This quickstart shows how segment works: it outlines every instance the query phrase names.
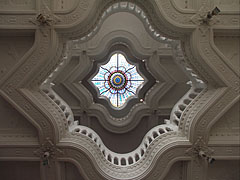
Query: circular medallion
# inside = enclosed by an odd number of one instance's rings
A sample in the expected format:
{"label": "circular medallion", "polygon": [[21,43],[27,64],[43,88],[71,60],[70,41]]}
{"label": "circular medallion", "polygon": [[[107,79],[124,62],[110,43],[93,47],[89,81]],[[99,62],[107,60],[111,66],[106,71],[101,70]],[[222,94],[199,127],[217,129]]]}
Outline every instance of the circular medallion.
{"label": "circular medallion", "polygon": [[120,90],[124,88],[125,88],[127,80],[126,75],[121,71],[116,71],[112,73],[111,73],[108,78],[109,79],[108,83],[109,81],[109,85],[112,89],[116,90]]}

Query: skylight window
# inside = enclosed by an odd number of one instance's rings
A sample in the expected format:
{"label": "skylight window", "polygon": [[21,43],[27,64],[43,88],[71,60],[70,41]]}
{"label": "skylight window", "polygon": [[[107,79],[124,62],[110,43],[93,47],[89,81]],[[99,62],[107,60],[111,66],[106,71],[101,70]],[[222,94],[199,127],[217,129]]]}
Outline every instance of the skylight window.
{"label": "skylight window", "polygon": [[111,57],[108,63],[104,65],[100,66],[98,73],[92,78],[91,82],[97,87],[99,91],[99,95],[108,98],[111,104],[116,108],[121,108],[126,102],[130,97],[137,96],[138,89],[143,85],[144,81],[144,80],[138,73],[135,65],[129,64],[126,59],[124,55],[120,53],[116,53],[111,56]]}

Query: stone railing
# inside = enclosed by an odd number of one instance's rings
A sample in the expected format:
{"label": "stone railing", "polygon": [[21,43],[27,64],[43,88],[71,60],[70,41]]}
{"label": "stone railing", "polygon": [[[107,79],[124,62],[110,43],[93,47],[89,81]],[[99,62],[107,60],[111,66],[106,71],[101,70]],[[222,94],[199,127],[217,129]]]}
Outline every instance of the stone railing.
{"label": "stone railing", "polygon": [[88,40],[92,38],[99,30],[101,26],[101,25],[107,17],[108,17],[112,14],[119,12],[127,12],[132,13],[138,17],[143,23],[144,26],[146,30],[155,40],[160,41],[166,43],[171,43],[173,40],[167,38],[162,36],[158,31],[154,29],[152,25],[150,24],[149,20],[144,12],[140,7],[133,3],[129,2],[117,2],[109,7],[107,10],[105,10],[93,31],[78,40],[74,40],[74,42],[83,42]]}
{"label": "stone railing", "polygon": [[170,123],[172,123],[176,125],[177,126],[179,125],[180,119],[185,109],[192,101],[202,90],[202,88],[199,88],[191,87],[189,91],[175,104],[171,112],[170,117]]}
{"label": "stone railing", "polygon": [[69,43],[64,45],[63,56],[60,62],[60,63],[55,69],[47,78],[42,84],[40,87],[41,90],[58,105],[63,112],[65,116],[68,123],[68,126],[72,125],[74,121],[74,117],[71,109],[67,103],[58,95],[54,91],[52,88],[53,84],[54,86],[53,80],[57,75],[60,71],[65,65],[70,57],[69,52],[70,52],[69,49],[71,46],[71,42],[67,42]]}
{"label": "stone railing", "polygon": [[71,126],[74,122],[74,117],[71,109],[65,101],[52,90],[51,85],[52,84],[46,85],[48,84],[44,84],[41,86],[41,90],[50,98],[58,105],[63,112],[68,123],[68,126]]}
{"label": "stone railing", "polygon": [[172,131],[176,131],[178,127],[169,123],[171,121],[169,121],[165,124],[160,125],[153,128],[146,134],[138,148],[131,152],[123,154],[113,152],[106,147],[99,136],[98,136],[96,132],[89,128],[84,126],[78,125],[78,124],[77,120],[69,128],[70,132],[74,135],[79,135],[81,134],[89,138],[96,143],[102,153],[102,154],[106,159],[108,161],[114,165],[121,166],[126,166],[131,165],[137,162],[143,157],[149,146],[154,140],[155,139],[161,136],[163,137],[168,133]]}
{"label": "stone railing", "polygon": [[193,100],[206,86],[205,84],[197,75],[188,65],[185,61],[184,58],[181,48],[179,43],[173,41],[171,45],[173,50],[173,55],[176,62],[179,66],[185,73],[189,78],[191,80],[187,83],[192,86],[191,87],[189,91],[175,104],[171,112],[170,117],[170,123],[172,123],[178,126],[180,121],[180,119],[185,109]]}
{"label": "stone railing", "polygon": [[63,55],[61,58],[60,63],[58,65],[51,73],[47,78],[42,84],[42,86],[48,86],[52,83],[54,79],[60,71],[61,71],[71,58],[71,53],[70,49],[72,48],[72,41],[68,41],[68,42],[64,44]]}

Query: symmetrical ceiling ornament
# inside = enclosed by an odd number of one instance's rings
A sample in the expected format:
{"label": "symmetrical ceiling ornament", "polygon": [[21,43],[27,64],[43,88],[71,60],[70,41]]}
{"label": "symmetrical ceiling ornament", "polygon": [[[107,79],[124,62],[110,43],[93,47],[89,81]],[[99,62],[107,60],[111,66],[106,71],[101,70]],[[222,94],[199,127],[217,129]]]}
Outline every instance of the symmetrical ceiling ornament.
{"label": "symmetrical ceiling ornament", "polygon": [[47,33],[45,31],[53,28],[53,25],[58,24],[56,23],[61,22],[61,19],[53,13],[52,12],[48,5],[46,4],[45,0],[43,0],[41,6],[42,4],[42,8],[37,16],[33,18],[30,18],[29,21],[30,22],[35,25],[38,26],[39,29],[44,36],[47,36]]}
{"label": "symmetrical ceiling ornament", "polygon": [[153,28],[152,24],[145,13],[144,10],[139,7],[136,3],[124,1],[122,3],[121,1],[110,5],[102,14],[102,15],[98,21],[96,27],[90,33],[83,37],[79,39],[80,42],[84,42],[90,39],[95,35],[96,35],[98,31],[99,31],[102,24],[108,17],[115,13],[120,12],[126,12],[131,13],[138,17],[142,22],[145,28],[145,29],[155,40],[166,43],[171,43],[173,39],[169,39],[163,36],[162,33],[158,32],[158,30]]}
{"label": "symmetrical ceiling ornament", "polygon": [[48,166],[51,167],[51,165],[52,161],[56,161],[57,157],[59,157],[63,155],[65,153],[61,150],[55,145],[53,143],[48,137],[43,144],[41,144],[39,149],[35,151],[34,150],[34,155],[39,156],[42,162],[43,167],[44,166]]}
{"label": "symmetrical ceiling ornament", "polygon": [[202,137],[199,137],[194,143],[191,148],[190,148],[186,150],[186,154],[190,155],[193,159],[194,161],[200,165],[202,161],[203,160],[207,160],[208,163],[212,163],[214,160],[214,158],[210,157],[213,155],[214,151],[213,149],[209,148],[205,142],[203,141]]}
{"label": "symmetrical ceiling ornament", "polygon": [[[238,14],[223,14],[219,17],[220,21],[214,25],[210,25],[208,29],[203,33],[199,30],[197,25],[191,21],[191,17],[197,12],[189,11],[179,10],[172,1],[167,0],[151,1],[147,1],[137,0],[135,1],[146,13],[154,27],[168,36],[179,37],[182,41],[184,53],[189,64],[204,80],[209,79],[208,84],[209,88],[206,89],[183,110],[182,115],[179,119],[180,123],[183,128],[178,132],[174,131],[157,136],[154,140],[147,140],[151,143],[145,150],[144,156],[138,161],[132,165],[125,167],[110,163],[103,154],[92,138],[84,135],[73,135],[68,133],[68,129],[64,128],[67,121],[61,108],[56,104],[45,94],[39,90],[39,86],[59,64],[63,49],[63,44],[67,38],[71,38],[82,37],[92,31],[101,13],[105,11],[108,7],[116,2],[116,0],[99,1],[89,0],[79,0],[74,4],[74,8],[65,12],[59,12],[51,11],[57,15],[62,20],[56,25],[54,25],[52,30],[47,30],[44,37],[35,25],[29,22],[29,18],[35,18],[37,12],[31,11],[24,14],[18,14],[16,17],[16,11],[11,11],[5,12],[0,15],[0,28],[12,30],[19,29],[28,29],[35,30],[35,43],[32,49],[27,52],[11,70],[0,79],[0,94],[28,119],[38,130],[39,134],[40,144],[44,144],[46,137],[50,137],[55,141],[46,146],[51,150],[51,144],[56,144],[56,148],[61,145],[67,153],[63,155],[67,160],[69,158],[76,163],[80,171],[85,171],[88,177],[98,179],[148,179],[152,180],[157,179],[163,179],[173,162],[180,160],[189,160],[184,153],[191,145],[189,141],[194,142],[201,135],[206,144],[208,134],[213,123],[217,121],[226,110],[230,108],[239,95],[239,76],[226,58],[216,47],[213,42],[214,30],[224,31],[226,33],[231,33],[240,28],[234,19],[239,19]],[[193,169],[189,179],[204,179],[203,175],[205,171]],[[49,156],[48,149],[43,148],[39,151],[40,156]],[[37,11],[43,7],[42,1],[38,0]],[[235,154],[231,154],[226,158],[232,158]],[[85,22],[91,22],[92,24],[86,26]],[[89,163],[89,159],[93,162],[98,163]],[[12,155],[10,151],[8,156]],[[94,173],[94,177],[90,176]]]}
{"label": "symmetrical ceiling ornament", "polygon": [[112,106],[117,108],[118,109],[125,105],[130,98],[137,97],[138,95],[138,90],[143,84],[145,80],[144,79],[137,71],[136,66],[128,63],[125,56],[121,53],[114,53],[110,58],[107,64],[99,66],[98,72],[91,80],[92,83],[98,88],[100,97],[102,96],[107,98],[111,102]]}

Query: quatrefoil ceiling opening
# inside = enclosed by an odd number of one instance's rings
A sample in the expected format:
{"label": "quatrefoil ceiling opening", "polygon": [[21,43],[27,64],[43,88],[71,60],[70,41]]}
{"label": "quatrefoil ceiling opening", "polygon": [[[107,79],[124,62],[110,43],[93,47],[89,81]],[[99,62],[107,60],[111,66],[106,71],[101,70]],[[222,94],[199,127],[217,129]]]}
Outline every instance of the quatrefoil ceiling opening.
{"label": "quatrefoil ceiling opening", "polygon": [[113,39],[112,43],[105,47],[107,49],[101,54],[96,54],[90,58],[93,62],[90,68],[92,68],[80,82],[79,80],[79,84],[84,86],[84,88],[88,91],[92,98],[91,103],[91,108],[103,108],[113,117],[117,118],[121,118],[128,115],[129,112],[135,107],[144,103],[141,100],[146,99],[146,95],[150,88],[152,88],[156,82],[156,80],[148,70],[147,65],[145,60],[148,56],[140,56],[136,55],[131,46],[128,42],[121,42],[117,39]]}
{"label": "quatrefoil ceiling opening", "polygon": [[97,89],[99,98],[106,98],[110,103],[112,108],[118,109],[122,109],[129,99],[138,97],[138,92],[147,80],[141,75],[140,75],[135,64],[130,64],[127,60],[125,56],[122,52],[114,52],[111,56],[108,62],[99,66],[98,71],[91,80]]}
{"label": "quatrefoil ceiling opening", "polygon": [[[150,140],[146,137],[147,132],[151,136],[154,131],[159,132],[159,136],[164,133],[172,131],[177,131],[183,111],[187,106],[198,94],[202,82],[184,62],[183,55],[181,50],[179,41],[171,40],[163,37],[154,31],[149,32],[145,27],[149,23],[145,23],[137,16],[128,12],[120,12],[109,14],[99,26],[100,29],[84,40],[74,40],[69,43],[69,56],[59,68],[55,78],[52,74],[49,81],[54,78],[51,88],[55,91],[45,91],[47,92],[58,93],[53,96],[48,93],[50,97],[58,97],[63,100],[53,99],[57,103],[61,102],[60,106],[64,111],[66,118],[70,119],[74,122],[69,121],[70,132],[81,133],[85,135],[91,130],[91,138],[95,133],[102,142],[101,147],[102,152],[126,153],[133,152],[132,154],[138,153],[139,146],[146,150],[145,143],[149,144],[154,138]],[[189,86],[189,81],[191,81],[192,86]],[[133,29],[130,25],[134,25]]]}

